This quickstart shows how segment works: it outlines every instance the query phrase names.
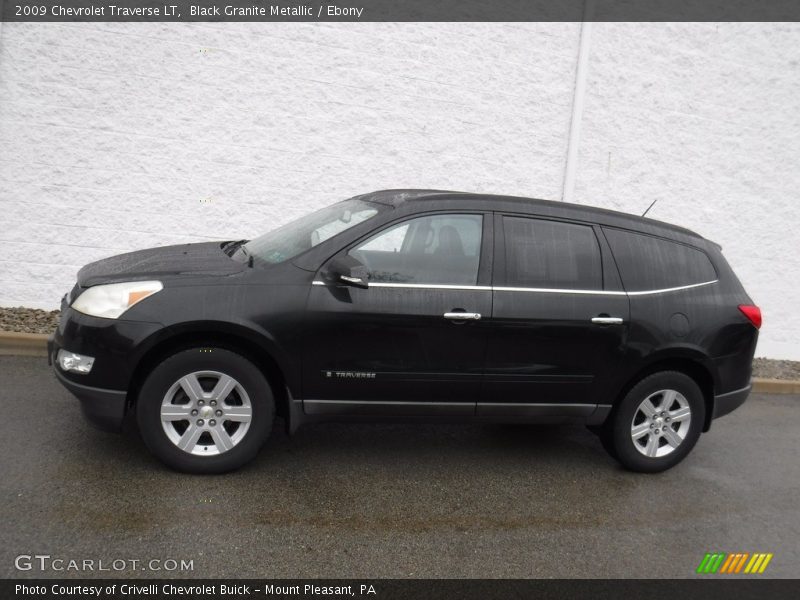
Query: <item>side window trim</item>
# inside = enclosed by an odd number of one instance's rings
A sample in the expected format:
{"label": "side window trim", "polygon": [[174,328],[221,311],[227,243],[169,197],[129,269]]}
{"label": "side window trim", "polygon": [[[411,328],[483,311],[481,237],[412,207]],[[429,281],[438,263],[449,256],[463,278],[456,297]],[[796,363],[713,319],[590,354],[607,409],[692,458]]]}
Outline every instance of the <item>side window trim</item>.
{"label": "side window trim", "polygon": [[[342,248],[321,265],[320,270],[331,260],[349,252],[369,239],[403,222],[426,216],[474,214],[483,216],[483,225],[477,283],[473,285],[394,283],[372,283],[377,287],[490,290],[544,293],[562,293],[635,296],[654,295],[715,284],[719,277],[717,268],[704,249],[683,242],[647,233],[585,221],[562,219],[541,215],[512,212],[511,211],[469,210],[438,210],[402,215],[363,235]],[[503,220],[506,216],[514,218],[525,218],[591,227],[597,241],[601,257],[602,279],[602,289],[567,289],[506,286],[505,233]],[[705,255],[715,273],[715,280],[666,288],[628,291],[624,287],[619,266],[606,236],[607,228],[650,237],[688,247]],[[327,285],[316,278],[312,285]]]}
{"label": "side window trim", "polygon": [[618,291],[625,292],[619,267],[617,264],[602,226],[595,224],[593,227],[600,246],[603,272],[603,289],[606,291]]}

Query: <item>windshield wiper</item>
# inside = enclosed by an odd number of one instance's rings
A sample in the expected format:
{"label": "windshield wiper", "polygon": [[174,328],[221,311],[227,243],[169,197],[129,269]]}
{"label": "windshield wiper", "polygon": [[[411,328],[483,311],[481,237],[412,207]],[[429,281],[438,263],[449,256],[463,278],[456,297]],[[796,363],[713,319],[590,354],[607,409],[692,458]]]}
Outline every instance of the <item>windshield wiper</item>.
{"label": "windshield wiper", "polygon": [[244,244],[250,241],[245,239],[243,240],[232,241],[224,242],[221,247],[224,252],[230,256],[238,249]]}

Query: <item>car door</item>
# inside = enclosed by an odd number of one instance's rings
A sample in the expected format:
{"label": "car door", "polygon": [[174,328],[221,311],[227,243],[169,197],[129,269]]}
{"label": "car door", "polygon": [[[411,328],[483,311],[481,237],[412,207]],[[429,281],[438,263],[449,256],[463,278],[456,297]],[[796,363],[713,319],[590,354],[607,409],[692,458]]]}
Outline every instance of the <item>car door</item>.
{"label": "car door", "polygon": [[623,360],[629,316],[629,303],[602,232],[594,225],[499,213],[495,218],[496,244],[494,265],[492,329],[488,344],[483,393],[476,411],[478,415],[522,415],[536,417],[590,416],[597,410],[607,410],[611,392],[619,383],[620,364]]}
{"label": "car door", "polygon": [[324,277],[327,263],[318,272],[308,298],[306,335],[303,354],[304,409],[307,414],[473,415],[478,397],[487,339],[487,321],[491,311],[490,264],[493,250],[491,214],[465,212],[418,215],[397,221],[343,250],[328,263],[343,257],[363,264],[369,276],[367,290]]}

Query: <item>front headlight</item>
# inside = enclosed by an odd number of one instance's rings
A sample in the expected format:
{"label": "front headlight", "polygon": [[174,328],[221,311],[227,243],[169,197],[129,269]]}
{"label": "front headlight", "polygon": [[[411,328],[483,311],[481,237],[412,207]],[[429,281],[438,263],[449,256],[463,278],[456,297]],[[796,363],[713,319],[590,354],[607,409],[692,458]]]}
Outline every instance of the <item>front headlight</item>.
{"label": "front headlight", "polygon": [[72,308],[87,315],[116,319],[132,306],[145,298],[154,294],[164,288],[160,281],[137,281],[93,286],[84,291],[72,304]]}

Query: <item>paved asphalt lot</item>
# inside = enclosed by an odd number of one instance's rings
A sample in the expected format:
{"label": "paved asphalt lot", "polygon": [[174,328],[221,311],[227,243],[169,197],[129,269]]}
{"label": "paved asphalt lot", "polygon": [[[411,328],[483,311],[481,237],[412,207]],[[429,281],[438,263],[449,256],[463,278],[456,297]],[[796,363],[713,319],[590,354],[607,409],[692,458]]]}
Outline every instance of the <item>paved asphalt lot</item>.
{"label": "paved asphalt lot", "polygon": [[[626,473],[607,457],[594,437],[582,427],[353,425],[335,424],[308,427],[290,440],[279,426],[255,462],[236,474],[210,477],[181,475],[167,470],[149,455],[135,432],[120,436],[96,431],[83,421],[76,402],[55,380],[42,359],[0,356],[2,535],[0,577],[79,575],[75,573],[16,572],[12,563],[18,554],[45,554],[68,559],[194,559],[195,570],[182,576],[215,577],[627,577],[654,578],[691,576],[706,551],[775,552],[765,576],[797,577],[800,572],[800,396],[753,396],[740,410],[716,422],[685,462],[667,473],[651,476]],[[167,576],[161,573],[122,571],[120,575]]]}

